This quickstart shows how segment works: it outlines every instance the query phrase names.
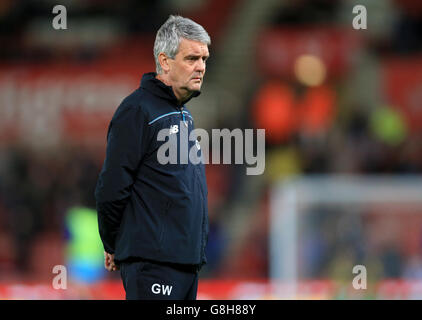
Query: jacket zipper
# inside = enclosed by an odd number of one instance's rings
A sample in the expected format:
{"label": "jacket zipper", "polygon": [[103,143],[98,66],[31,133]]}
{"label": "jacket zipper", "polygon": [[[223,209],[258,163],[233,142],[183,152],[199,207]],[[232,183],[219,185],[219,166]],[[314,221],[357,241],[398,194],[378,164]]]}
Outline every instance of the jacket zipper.
{"label": "jacket zipper", "polygon": [[183,112],[183,108],[185,107],[181,106],[180,108],[180,112],[182,117],[182,120],[186,127],[188,127],[188,125],[185,119],[185,114]]}
{"label": "jacket zipper", "polygon": [[[205,224],[206,222],[205,209],[203,209],[202,215],[202,219],[201,230],[202,228],[201,237],[201,242],[199,256],[199,265],[202,265],[202,261],[205,253],[205,249],[206,243],[204,235],[205,235]],[[185,115],[183,112],[183,107],[182,105],[179,109],[182,117],[183,123],[184,123],[187,128],[188,126],[187,122],[185,119]],[[202,202],[204,202],[203,195],[203,189],[198,180],[197,182],[199,185],[202,194],[201,195]],[[197,174],[196,171],[195,174]],[[198,177],[195,178],[198,179]]]}

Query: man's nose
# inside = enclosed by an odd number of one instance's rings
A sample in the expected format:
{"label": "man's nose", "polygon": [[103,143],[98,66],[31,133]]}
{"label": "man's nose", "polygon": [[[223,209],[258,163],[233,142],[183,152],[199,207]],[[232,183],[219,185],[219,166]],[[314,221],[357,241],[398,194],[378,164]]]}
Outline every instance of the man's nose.
{"label": "man's nose", "polygon": [[199,71],[203,71],[201,72],[205,71],[205,66],[206,68],[205,61],[201,60],[203,59],[198,59],[198,63],[196,65],[196,70]]}

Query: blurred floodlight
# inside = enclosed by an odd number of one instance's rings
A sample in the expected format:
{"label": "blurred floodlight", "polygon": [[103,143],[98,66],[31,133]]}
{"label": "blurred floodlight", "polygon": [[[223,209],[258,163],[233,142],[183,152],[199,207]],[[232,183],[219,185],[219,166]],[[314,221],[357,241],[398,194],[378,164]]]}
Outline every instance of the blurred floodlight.
{"label": "blurred floodlight", "polygon": [[299,81],[303,84],[307,86],[317,86],[321,85],[324,81],[326,77],[326,67],[322,60],[318,57],[313,55],[305,54],[299,56],[296,60],[294,64],[294,71],[295,75]]}

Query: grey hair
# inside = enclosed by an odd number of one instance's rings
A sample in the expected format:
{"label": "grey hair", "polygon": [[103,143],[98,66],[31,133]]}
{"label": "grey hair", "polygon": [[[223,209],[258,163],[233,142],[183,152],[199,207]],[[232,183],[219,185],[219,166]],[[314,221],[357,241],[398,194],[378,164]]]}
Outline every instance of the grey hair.
{"label": "grey hair", "polygon": [[203,27],[190,19],[175,15],[170,15],[166,22],[161,26],[157,33],[154,45],[154,55],[156,66],[156,73],[161,74],[163,70],[162,69],[158,59],[159,54],[162,52],[172,59],[175,57],[178,52],[180,42],[182,38],[201,42],[210,46],[211,42],[210,36]]}

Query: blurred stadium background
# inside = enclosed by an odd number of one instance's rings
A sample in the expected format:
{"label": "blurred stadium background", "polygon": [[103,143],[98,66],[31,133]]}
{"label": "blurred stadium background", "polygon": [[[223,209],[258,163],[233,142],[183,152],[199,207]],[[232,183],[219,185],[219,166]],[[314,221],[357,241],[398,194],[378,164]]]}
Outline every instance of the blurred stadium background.
{"label": "blurred stadium background", "polygon": [[[122,99],[138,86],[142,73],[155,70],[152,50],[155,32],[170,14],[181,14],[203,25],[212,38],[206,76],[201,96],[188,104],[199,128],[266,128],[266,170],[262,176],[246,176],[244,165],[206,165],[209,193],[210,233],[207,251],[209,262],[201,273],[198,299],[397,299],[422,298],[422,156],[422,2],[417,0],[296,0],[159,0],[155,1],[69,0],[60,1],[67,9],[67,30],[54,30],[52,8],[58,1],[0,0],[0,299],[124,299],[119,273],[106,273],[103,268],[103,255],[96,224],[94,187],[104,158],[107,126],[114,111]],[[54,265],[66,265],[68,272],[67,290],[52,289]],[[352,8],[359,3],[367,8],[367,30],[354,30]],[[355,290],[352,286],[354,265],[364,265],[367,269],[367,290]]]}

